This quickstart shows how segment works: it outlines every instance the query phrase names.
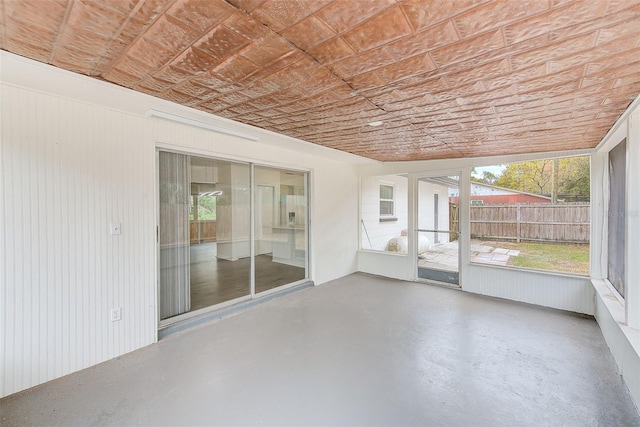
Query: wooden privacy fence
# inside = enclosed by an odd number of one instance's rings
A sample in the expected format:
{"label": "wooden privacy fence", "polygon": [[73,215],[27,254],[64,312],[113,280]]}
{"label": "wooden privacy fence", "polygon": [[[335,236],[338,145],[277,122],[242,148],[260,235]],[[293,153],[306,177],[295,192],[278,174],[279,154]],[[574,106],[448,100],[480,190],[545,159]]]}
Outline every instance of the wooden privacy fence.
{"label": "wooden privacy fence", "polygon": [[470,209],[471,238],[524,241],[539,241],[565,243],[588,243],[590,239],[590,207],[589,203],[563,204],[531,204],[472,205]]}

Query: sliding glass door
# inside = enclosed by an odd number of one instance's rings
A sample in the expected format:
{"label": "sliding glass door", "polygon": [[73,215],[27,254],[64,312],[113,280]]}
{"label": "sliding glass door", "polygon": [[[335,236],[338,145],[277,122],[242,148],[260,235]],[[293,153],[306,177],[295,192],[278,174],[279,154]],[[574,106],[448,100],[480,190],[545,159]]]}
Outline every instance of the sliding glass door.
{"label": "sliding glass door", "polygon": [[256,197],[255,270],[255,292],[258,293],[307,278],[307,251],[307,209],[306,174],[301,172],[257,166],[255,167]]}
{"label": "sliding glass door", "polygon": [[257,166],[245,163],[160,151],[158,161],[159,183],[159,279],[160,317],[162,321],[206,308],[250,298],[257,294],[308,278],[307,173]]}

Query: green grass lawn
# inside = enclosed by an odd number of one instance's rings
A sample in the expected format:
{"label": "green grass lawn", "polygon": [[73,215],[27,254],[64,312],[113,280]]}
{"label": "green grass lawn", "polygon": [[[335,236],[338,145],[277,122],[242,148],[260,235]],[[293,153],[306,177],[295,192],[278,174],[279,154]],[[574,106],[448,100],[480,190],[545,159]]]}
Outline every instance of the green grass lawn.
{"label": "green grass lawn", "polygon": [[556,271],[563,272],[587,275],[589,274],[589,244],[566,244],[544,243],[513,243],[508,245],[509,249],[520,250],[519,256],[512,256],[509,260],[508,265],[535,269]]}

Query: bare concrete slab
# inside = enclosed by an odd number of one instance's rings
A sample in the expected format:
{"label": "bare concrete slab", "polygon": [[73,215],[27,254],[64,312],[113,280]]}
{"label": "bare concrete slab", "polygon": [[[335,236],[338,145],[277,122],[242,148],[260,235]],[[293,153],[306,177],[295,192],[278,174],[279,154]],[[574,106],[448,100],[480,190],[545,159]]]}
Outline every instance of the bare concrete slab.
{"label": "bare concrete slab", "polygon": [[624,385],[598,327],[592,318],[421,284],[398,281],[361,274],[355,274],[318,287],[309,288],[258,305],[230,317],[175,334],[147,348],[0,400],[1,426],[46,425],[386,425],[530,426],[640,426],[640,417]]}

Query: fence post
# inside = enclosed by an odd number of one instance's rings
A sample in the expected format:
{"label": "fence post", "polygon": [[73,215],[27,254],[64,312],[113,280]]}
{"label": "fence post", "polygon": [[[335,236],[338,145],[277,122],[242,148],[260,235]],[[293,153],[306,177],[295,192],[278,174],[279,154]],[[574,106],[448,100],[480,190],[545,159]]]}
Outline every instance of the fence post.
{"label": "fence post", "polygon": [[516,231],[517,243],[520,243],[521,231],[521,206],[519,202],[516,206],[517,207],[516,222]]}

